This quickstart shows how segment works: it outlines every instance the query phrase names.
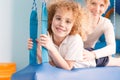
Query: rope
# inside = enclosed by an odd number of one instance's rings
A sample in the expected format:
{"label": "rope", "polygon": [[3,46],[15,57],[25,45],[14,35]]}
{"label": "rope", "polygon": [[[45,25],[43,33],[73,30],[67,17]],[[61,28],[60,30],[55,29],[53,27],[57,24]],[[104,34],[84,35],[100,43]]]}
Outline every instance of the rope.
{"label": "rope", "polygon": [[37,11],[36,2],[37,1],[33,0],[33,4],[32,9],[30,16],[30,31],[29,29],[30,33],[30,37],[33,41],[33,46],[31,50],[30,48],[29,55],[29,64],[33,64],[31,65],[36,64],[37,64],[37,42],[36,41],[37,37],[38,23],[38,18]]}
{"label": "rope", "polygon": [[[48,22],[48,15],[47,11],[46,4],[45,0],[43,0],[42,4],[42,8],[41,21],[41,34],[47,34]],[[48,58],[48,50],[42,46],[42,63],[48,62],[49,61]]]}

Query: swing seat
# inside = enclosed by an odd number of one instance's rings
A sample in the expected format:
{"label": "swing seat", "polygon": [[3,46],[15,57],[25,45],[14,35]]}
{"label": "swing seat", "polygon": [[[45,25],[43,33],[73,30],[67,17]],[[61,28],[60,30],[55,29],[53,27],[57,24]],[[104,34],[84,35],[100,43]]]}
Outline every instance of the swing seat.
{"label": "swing seat", "polygon": [[92,68],[88,68],[74,69],[70,71],[58,68],[52,66],[47,63],[43,63],[41,64],[33,65],[29,65],[23,69],[14,74],[13,75],[11,79],[12,80],[81,80],[79,79],[84,80],[120,80],[120,67],[102,67]]}

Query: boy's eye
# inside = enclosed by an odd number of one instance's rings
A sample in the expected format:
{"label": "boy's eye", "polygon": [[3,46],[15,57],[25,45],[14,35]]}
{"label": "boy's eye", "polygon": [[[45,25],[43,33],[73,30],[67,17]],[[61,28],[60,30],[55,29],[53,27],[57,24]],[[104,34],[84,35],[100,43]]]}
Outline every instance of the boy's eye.
{"label": "boy's eye", "polygon": [[96,3],[95,2],[91,2],[92,5],[96,5]]}
{"label": "boy's eye", "polygon": [[68,24],[72,22],[68,20],[65,22],[68,23]]}
{"label": "boy's eye", "polygon": [[56,20],[61,20],[61,18],[60,17],[56,17]]}

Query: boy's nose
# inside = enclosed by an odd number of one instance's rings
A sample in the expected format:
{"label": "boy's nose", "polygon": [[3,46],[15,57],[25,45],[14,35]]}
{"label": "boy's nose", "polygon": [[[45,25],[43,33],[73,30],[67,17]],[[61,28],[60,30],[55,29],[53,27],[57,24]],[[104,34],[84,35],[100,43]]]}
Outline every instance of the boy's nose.
{"label": "boy's nose", "polygon": [[62,27],[66,24],[65,23],[64,21],[61,21],[60,24]]}

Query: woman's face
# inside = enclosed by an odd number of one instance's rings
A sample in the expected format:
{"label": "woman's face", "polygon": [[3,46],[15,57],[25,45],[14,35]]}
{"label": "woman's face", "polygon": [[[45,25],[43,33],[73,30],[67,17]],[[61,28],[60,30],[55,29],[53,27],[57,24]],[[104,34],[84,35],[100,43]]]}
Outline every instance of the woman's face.
{"label": "woman's face", "polygon": [[92,12],[93,16],[98,17],[99,17],[104,13],[106,9],[106,5],[104,0],[89,0],[91,1],[87,1],[87,8]]}
{"label": "woman's face", "polygon": [[66,10],[61,9],[63,10],[59,9],[57,9],[57,10],[53,18],[52,25],[51,29],[52,28],[53,35],[54,37],[65,38],[68,34],[69,36],[69,32],[70,33],[73,26],[74,24],[73,13],[70,9],[69,11],[65,9]]}

